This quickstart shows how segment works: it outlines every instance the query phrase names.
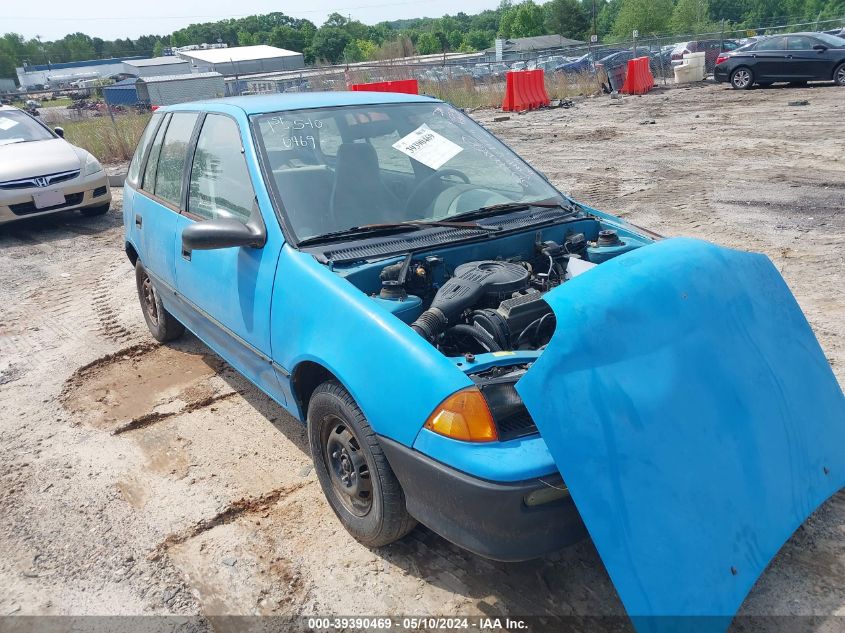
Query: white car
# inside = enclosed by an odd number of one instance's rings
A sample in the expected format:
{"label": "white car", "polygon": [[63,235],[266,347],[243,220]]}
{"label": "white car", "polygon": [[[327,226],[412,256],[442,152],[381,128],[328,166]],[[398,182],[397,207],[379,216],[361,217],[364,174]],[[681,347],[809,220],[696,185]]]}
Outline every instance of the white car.
{"label": "white car", "polygon": [[0,105],[0,225],[25,218],[79,209],[83,215],[93,216],[107,213],[112,199],[107,175],[101,164],[88,151],[72,145],[63,139],[63,129],[52,130],[38,120],[17,108]]}

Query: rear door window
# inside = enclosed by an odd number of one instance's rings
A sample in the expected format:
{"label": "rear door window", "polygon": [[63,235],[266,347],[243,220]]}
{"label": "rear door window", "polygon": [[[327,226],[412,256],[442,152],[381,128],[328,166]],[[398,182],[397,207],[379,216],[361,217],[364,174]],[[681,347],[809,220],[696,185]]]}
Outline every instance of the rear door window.
{"label": "rear door window", "polygon": [[195,113],[178,112],[173,114],[164,137],[158,162],[158,166],[156,174],[154,194],[161,199],[179,208],[181,199],[183,174],[191,137],[199,115]]}
{"label": "rear door window", "polygon": [[761,41],[754,50],[756,51],[778,51],[785,50],[786,38],[778,37],[780,38],[772,38]]}

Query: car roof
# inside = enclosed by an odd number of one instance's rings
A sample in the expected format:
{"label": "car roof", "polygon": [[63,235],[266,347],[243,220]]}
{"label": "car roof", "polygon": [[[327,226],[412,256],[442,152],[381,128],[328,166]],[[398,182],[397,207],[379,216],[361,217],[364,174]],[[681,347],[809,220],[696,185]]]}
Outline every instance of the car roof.
{"label": "car roof", "polygon": [[221,105],[233,106],[242,109],[247,115],[282,111],[331,107],[403,103],[440,102],[440,100],[425,96],[399,93],[354,91],[330,91],[322,92],[282,93],[266,95],[255,95],[196,101],[161,108],[162,111],[193,110],[208,108],[213,109]]}

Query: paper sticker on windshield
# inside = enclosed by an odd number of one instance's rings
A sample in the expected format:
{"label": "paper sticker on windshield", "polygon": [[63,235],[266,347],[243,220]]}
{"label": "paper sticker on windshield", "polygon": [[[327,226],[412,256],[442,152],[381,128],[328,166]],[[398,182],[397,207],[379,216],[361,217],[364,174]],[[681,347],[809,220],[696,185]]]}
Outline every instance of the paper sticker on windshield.
{"label": "paper sticker on windshield", "polygon": [[460,146],[432,130],[425,123],[418,128],[395,143],[391,146],[415,160],[433,169],[437,170],[448,161],[464,149]]}
{"label": "paper sticker on windshield", "polygon": [[18,125],[18,121],[5,117],[0,117],[0,129],[5,131],[10,129],[15,126]]}

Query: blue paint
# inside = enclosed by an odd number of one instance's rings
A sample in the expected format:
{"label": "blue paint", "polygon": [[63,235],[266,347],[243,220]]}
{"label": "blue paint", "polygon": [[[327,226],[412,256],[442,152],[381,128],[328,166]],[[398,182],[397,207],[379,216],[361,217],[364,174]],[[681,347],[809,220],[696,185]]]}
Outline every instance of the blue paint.
{"label": "blue paint", "polygon": [[[557,316],[557,331],[545,351],[478,355],[474,361],[446,357],[407,326],[424,306],[416,296],[395,302],[378,298],[380,269],[402,257],[329,268],[286,242],[266,188],[249,128],[249,115],[272,111],[383,103],[423,102],[429,98],[381,93],[303,93],[180,104],[162,110],[225,113],[237,121],[259,217],[268,231],[264,247],[192,252],[190,262],[181,256],[181,231],[195,220],[126,184],[124,202],[126,239],[150,271],[166,308],[230,364],[301,421],[306,416],[293,392],[293,380],[306,362],[320,365],[345,385],[377,433],[471,475],[494,482],[524,481],[561,472],[629,613],[640,631],[723,631],[756,579],[786,539],[822,501],[845,484],[845,400],[806,321],[782,279],[766,258],[680,238],[653,243],[641,230],[610,214],[585,207],[589,217],[542,230],[542,238],[560,242],[577,231],[593,242],[601,228],[617,229],[624,247],[589,247],[590,259],[604,263],[545,295]],[[456,441],[423,429],[424,422],[446,397],[473,384],[468,374],[498,365],[535,362],[516,386],[541,434],[483,445]],[[537,237],[535,228],[522,233],[476,243],[431,248],[444,264],[435,272],[435,288],[458,263],[530,252]],[[695,619],[653,618],[701,614],[714,617]]]}
{"label": "blue paint", "polygon": [[679,621],[649,617],[703,615],[725,617],[683,620],[684,630],[723,631],[760,574],[788,537],[824,500],[845,485],[845,399],[804,316],[776,269],[765,256],[729,250],[692,239],[671,239],[625,254],[546,294],[558,320],[556,333],[542,356],[516,386],[545,439],[626,608],[640,631],[678,630]]}

